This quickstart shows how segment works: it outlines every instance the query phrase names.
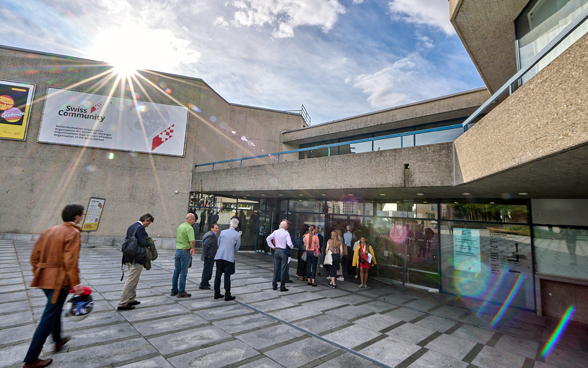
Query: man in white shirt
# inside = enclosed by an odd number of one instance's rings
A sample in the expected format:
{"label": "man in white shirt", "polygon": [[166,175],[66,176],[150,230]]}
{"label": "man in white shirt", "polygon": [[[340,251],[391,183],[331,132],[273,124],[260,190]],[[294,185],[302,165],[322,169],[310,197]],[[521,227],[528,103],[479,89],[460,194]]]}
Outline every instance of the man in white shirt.
{"label": "man in white shirt", "polygon": [[348,254],[352,254],[352,247],[351,249],[353,235],[351,231],[351,228],[348,224],[346,227],[347,231],[343,234],[344,246],[347,248],[345,254],[341,256],[341,260],[343,267],[343,269],[348,275],[349,273]]}
{"label": "man in white shirt", "polygon": [[[289,224],[288,220],[283,220],[280,224],[280,228],[272,233],[266,240],[269,247],[275,249],[274,260],[274,272],[272,286],[273,290],[277,290],[277,282],[278,272],[280,272],[280,291],[284,292],[289,290],[285,286],[287,278],[286,273],[287,271],[288,257],[285,253],[286,247],[293,248],[293,244],[289,232],[287,231]],[[271,244],[273,239],[275,244]]]}

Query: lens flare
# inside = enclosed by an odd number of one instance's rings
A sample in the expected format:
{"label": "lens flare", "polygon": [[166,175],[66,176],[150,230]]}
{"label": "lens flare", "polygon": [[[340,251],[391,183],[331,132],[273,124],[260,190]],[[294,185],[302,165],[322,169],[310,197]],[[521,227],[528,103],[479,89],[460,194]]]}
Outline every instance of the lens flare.
{"label": "lens flare", "polygon": [[484,298],[487,301],[481,306],[476,314],[478,316],[482,315],[481,314],[486,308],[489,304],[489,301],[494,300],[494,297],[499,288],[503,281],[505,276],[508,274],[508,268],[506,268],[501,272],[500,276],[494,284],[491,290],[489,290],[489,291]]}
{"label": "lens flare", "polygon": [[192,104],[188,104],[188,107],[193,111],[197,113],[200,113],[201,111],[201,109],[196,106]]}
{"label": "lens flare", "polygon": [[115,154],[111,152],[109,154],[108,152],[107,158],[111,160],[115,158]]}
{"label": "lens flare", "polygon": [[233,135],[237,133],[235,132],[237,131],[233,130],[231,132]]}
{"label": "lens flare", "polygon": [[162,81],[160,81],[159,84],[160,88],[165,89],[167,88],[167,86],[166,82]]}
{"label": "lens flare", "polygon": [[509,200],[513,198],[512,194],[508,193],[502,193],[501,196],[501,198],[505,200]]}
{"label": "lens flare", "polygon": [[245,142],[246,142],[249,140],[244,136],[243,135],[240,139]]}
{"label": "lens flare", "polygon": [[129,155],[132,157],[137,157],[138,153],[134,151],[130,151],[132,152],[129,152]]}
{"label": "lens flare", "polygon": [[172,92],[172,90],[170,88],[166,88],[165,91],[166,93],[171,94]]}
{"label": "lens flare", "polygon": [[550,354],[553,349],[557,344],[563,335],[573,316],[575,312],[575,308],[573,306],[569,306],[567,310],[560,321],[541,352],[541,356],[545,358]]}
{"label": "lens flare", "polygon": [[390,238],[393,242],[401,244],[404,242],[407,236],[408,231],[405,226],[404,226],[400,224],[396,224],[390,229],[389,236]]}
{"label": "lens flare", "polygon": [[214,116],[212,116],[209,118],[211,122],[215,123],[217,120],[218,119]]}
{"label": "lens flare", "polygon": [[521,287],[524,276],[523,274],[520,274],[518,278],[502,306],[494,318],[491,322],[491,326],[494,327],[502,317],[514,299]]}
{"label": "lens flare", "polygon": [[91,164],[85,167],[86,171],[91,172],[93,172],[97,170],[97,167],[95,165]]}
{"label": "lens flare", "polygon": [[[481,272],[475,273],[457,270],[459,263],[455,266],[456,270],[454,272],[454,285],[459,292],[460,295],[472,297],[480,297],[487,288],[490,271],[488,266],[482,263],[481,265]],[[454,259],[452,258],[448,261],[454,264]]]}

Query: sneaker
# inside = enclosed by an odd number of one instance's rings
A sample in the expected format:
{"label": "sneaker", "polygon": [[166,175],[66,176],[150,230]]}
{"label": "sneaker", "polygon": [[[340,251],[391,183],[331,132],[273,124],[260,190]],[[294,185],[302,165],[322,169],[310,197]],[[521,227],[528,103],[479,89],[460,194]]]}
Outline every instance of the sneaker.
{"label": "sneaker", "polygon": [[361,284],[360,283],[359,288],[363,288],[363,284]]}
{"label": "sneaker", "polygon": [[191,297],[191,294],[188,293],[184,291],[184,292],[178,294],[177,297],[178,298],[187,298]]}
{"label": "sneaker", "polygon": [[337,280],[338,281],[344,281],[344,278],[341,276],[342,277],[338,277]]}
{"label": "sneaker", "polygon": [[358,275],[355,275],[355,279],[359,278],[358,277]]}

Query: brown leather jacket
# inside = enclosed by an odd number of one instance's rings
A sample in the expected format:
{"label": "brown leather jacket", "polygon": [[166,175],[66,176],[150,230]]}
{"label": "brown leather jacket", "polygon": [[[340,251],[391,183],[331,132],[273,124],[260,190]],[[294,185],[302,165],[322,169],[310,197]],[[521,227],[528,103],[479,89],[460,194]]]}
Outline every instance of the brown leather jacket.
{"label": "brown leather jacket", "polygon": [[53,289],[54,291],[51,301],[52,305],[57,301],[60,289],[75,286],[80,284],[78,263],[80,248],[80,227],[70,222],[64,222],[63,224],[52,227],[43,232],[35,244],[30,259],[34,275],[31,286],[44,289]]}

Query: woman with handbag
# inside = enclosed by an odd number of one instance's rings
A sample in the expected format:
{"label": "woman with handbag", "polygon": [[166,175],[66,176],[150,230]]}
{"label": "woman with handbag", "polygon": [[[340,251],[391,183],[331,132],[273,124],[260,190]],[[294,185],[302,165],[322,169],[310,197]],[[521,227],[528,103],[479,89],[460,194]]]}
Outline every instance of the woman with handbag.
{"label": "woman with handbag", "polygon": [[343,247],[339,237],[339,233],[336,231],[331,232],[331,239],[328,240],[326,250],[327,255],[330,251],[331,253],[332,261],[330,271],[331,283],[328,285],[333,288],[336,288],[337,271],[339,270],[340,258],[343,251]]}
{"label": "woman with handbag", "polygon": [[375,265],[376,261],[372,246],[367,244],[365,236],[361,236],[359,244],[356,249],[354,253],[353,262],[353,266],[359,268],[360,272],[360,288],[367,288],[367,283],[368,273],[372,263]]}
{"label": "woman with handbag", "polygon": [[316,281],[317,265],[318,259],[320,255],[320,248],[318,236],[315,233],[315,227],[311,225],[308,232],[304,238],[304,243],[306,248],[307,264],[307,269],[306,276],[307,274],[308,285],[317,286]]}

